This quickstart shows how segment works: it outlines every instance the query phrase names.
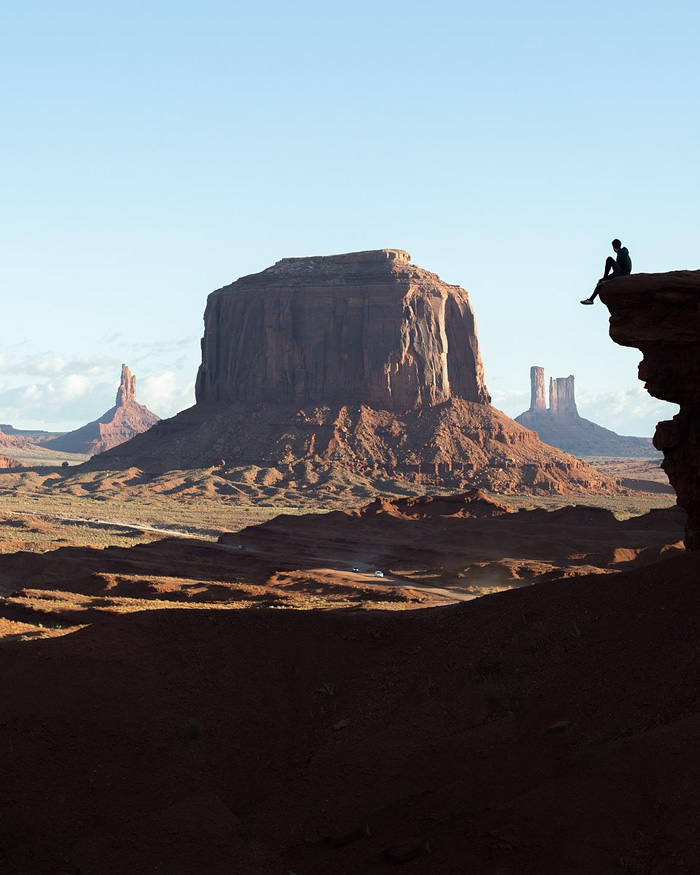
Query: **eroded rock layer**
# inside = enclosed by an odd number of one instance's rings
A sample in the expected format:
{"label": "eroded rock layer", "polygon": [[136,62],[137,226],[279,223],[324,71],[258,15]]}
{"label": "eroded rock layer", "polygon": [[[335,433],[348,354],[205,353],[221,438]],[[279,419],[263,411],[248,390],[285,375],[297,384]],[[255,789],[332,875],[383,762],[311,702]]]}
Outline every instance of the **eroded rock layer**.
{"label": "eroded rock layer", "polygon": [[664,453],[663,467],[678,496],[678,502],[688,513],[685,544],[688,549],[700,550],[700,271],[685,271],[654,274],[639,274],[621,277],[606,283],[600,297],[610,312],[610,336],[617,343],[639,349],[644,356],[639,366],[639,376],[651,396],[680,405],[679,413],[671,420],[658,423],[654,437],[654,446]]}
{"label": "eroded rock layer", "polygon": [[88,463],[91,468],[118,470],[133,467],[149,472],[208,467],[228,469],[246,466],[255,480],[283,491],[305,484],[311,490],[330,493],[357,486],[357,494],[391,490],[401,482],[424,488],[462,489],[473,485],[505,493],[528,491],[558,493],[573,491],[617,492],[618,484],[582,461],[543,444],[535,434],[492,407],[456,398],[442,405],[412,410],[401,415],[364,406],[306,407],[238,402],[226,405],[199,404]]}

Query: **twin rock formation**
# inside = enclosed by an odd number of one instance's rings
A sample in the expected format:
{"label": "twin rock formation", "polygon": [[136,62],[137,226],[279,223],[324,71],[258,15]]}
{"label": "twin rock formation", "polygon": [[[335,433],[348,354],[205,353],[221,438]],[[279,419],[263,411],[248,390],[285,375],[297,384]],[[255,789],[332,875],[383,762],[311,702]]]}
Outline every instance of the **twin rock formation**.
{"label": "twin rock formation", "polygon": [[637,457],[653,457],[657,455],[650,439],[620,435],[580,416],[576,407],[574,375],[549,380],[549,409],[545,400],[545,376],[543,367],[533,366],[530,371],[531,381],[531,402],[529,410],[519,415],[515,421],[536,432],[543,442],[578,456]]}
{"label": "twin rock formation", "polygon": [[400,250],[382,250],[321,257],[283,259],[272,267],[213,292],[208,299],[195,406],[89,463],[93,467],[115,469],[136,467],[151,473],[188,468],[250,468],[250,475],[281,488],[299,483],[333,489],[361,484],[384,491],[397,481],[451,488],[481,486],[502,492],[526,491],[615,490],[617,485],[579,460],[542,444],[537,436],[492,407],[485,383],[473,313],[467,292],[412,264],[408,253]]}

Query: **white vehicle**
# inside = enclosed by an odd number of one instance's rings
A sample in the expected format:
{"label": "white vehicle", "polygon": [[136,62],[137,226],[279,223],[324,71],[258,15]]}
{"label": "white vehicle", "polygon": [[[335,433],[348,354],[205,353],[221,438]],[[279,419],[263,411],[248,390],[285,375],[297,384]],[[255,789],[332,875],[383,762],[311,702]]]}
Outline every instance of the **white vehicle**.
{"label": "white vehicle", "polygon": [[382,571],[378,570],[374,572],[374,576],[377,577],[384,577],[384,573]]}

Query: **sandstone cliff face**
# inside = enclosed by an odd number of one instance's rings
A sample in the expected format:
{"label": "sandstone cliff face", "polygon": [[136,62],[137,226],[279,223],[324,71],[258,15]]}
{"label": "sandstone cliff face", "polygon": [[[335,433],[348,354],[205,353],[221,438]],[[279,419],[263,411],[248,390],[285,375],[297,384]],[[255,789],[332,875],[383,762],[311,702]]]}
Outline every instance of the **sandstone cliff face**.
{"label": "sandstone cliff face", "polygon": [[549,395],[551,415],[556,418],[566,419],[579,417],[575,399],[574,376],[570,375],[565,378],[550,379]]}
{"label": "sandstone cliff face", "polygon": [[618,278],[605,284],[600,298],[610,311],[610,336],[618,344],[639,348],[643,355],[639,368],[639,376],[651,396],[680,405],[680,412],[671,420],[658,423],[654,437],[654,445],[664,453],[663,467],[678,496],[678,503],[688,512],[685,547],[694,551],[700,547],[700,271],[676,271],[660,274],[638,274]]}
{"label": "sandstone cliff face", "polygon": [[533,412],[541,412],[546,410],[545,393],[545,381],[544,368],[536,366],[532,366],[530,371],[531,377],[531,403],[530,410]]}
{"label": "sandstone cliff face", "polygon": [[115,406],[98,419],[76,430],[44,442],[47,448],[57,451],[95,455],[117,446],[146,431],[161,419],[135,400],[135,379],[127,366],[122,364],[120,387],[117,392]]}
{"label": "sandstone cliff face", "polygon": [[398,250],[382,250],[312,258],[287,258],[261,273],[246,277],[208,296],[201,364],[196,382],[197,403],[248,401],[284,403],[362,404],[396,412],[445,402],[454,396],[479,403],[489,403],[472,310],[466,290],[442,282],[437,276],[411,264],[408,253]]}
{"label": "sandstone cliff face", "polygon": [[545,443],[575,455],[593,457],[599,456],[652,458],[656,455],[651,439],[619,435],[580,416],[576,405],[574,376],[550,379],[549,391],[550,407],[546,407],[544,401],[544,369],[540,367],[531,367],[531,406],[529,410],[519,415],[515,421],[537,433]]}
{"label": "sandstone cliff face", "polygon": [[146,472],[208,467],[255,485],[291,501],[314,494],[352,495],[479,486],[501,492],[616,491],[618,485],[582,462],[541,443],[535,435],[490,406],[468,293],[411,264],[408,254],[398,249],[314,258],[284,259],[269,269],[211,294],[207,303],[201,365],[197,381],[197,404],[87,464],[94,469],[138,468]]}

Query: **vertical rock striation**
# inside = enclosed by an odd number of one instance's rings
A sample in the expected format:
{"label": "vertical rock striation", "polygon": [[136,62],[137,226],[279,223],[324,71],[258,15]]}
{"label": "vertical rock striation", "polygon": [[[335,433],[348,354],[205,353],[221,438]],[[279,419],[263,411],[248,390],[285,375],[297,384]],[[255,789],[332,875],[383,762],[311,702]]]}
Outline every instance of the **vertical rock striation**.
{"label": "vertical rock striation", "polygon": [[658,423],[654,437],[654,446],[664,453],[663,467],[677,494],[678,504],[688,512],[685,545],[690,550],[700,549],[700,271],[676,271],[660,274],[638,274],[617,278],[605,284],[600,297],[611,313],[609,334],[617,344],[638,348],[643,355],[638,374],[651,396],[680,405],[680,410],[671,420]]}
{"label": "vertical rock striation", "polygon": [[411,264],[409,254],[400,250],[380,250],[331,256],[283,259],[261,273],[245,277],[211,294],[207,303],[201,365],[196,382],[197,403],[249,401],[303,404],[362,404],[396,412],[444,403],[454,397],[489,404],[473,313],[466,290],[445,283],[437,276]]}
{"label": "vertical rock striation", "polygon": [[551,415],[557,418],[566,419],[575,418],[579,417],[575,400],[574,377],[572,374],[565,378],[560,378],[550,379],[549,392]]}

